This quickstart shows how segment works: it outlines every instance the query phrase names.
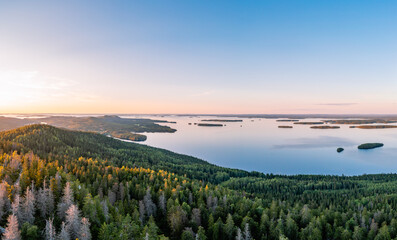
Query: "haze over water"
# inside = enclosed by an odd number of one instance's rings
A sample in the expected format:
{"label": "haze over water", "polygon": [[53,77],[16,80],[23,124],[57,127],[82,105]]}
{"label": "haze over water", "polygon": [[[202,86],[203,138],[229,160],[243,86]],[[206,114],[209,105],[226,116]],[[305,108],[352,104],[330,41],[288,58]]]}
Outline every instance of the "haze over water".
{"label": "haze over water", "polygon": [[[295,125],[291,123],[276,122],[276,119],[243,119],[243,122],[227,122],[225,127],[200,127],[193,124],[205,119],[212,119],[216,117],[199,116],[201,117],[168,116],[164,117],[154,117],[162,120],[175,121],[176,124],[164,124],[178,130],[174,133],[146,133],[148,139],[143,144],[166,149],[176,152],[197,157],[214,164],[226,167],[277,174],[320,174],[353,175],[377,173],[389,173],[397,171],[397,129],[352,129],[347,125],[339,125],[341,129],[311,129],[309,125]],[[356,146],[368,142],[380,142],[386,145],[382,148],[367,150],[358,150]],[[278,125],[292,125],[294,129],[279,129]],[[346,150],[340,154],[336,152],[337,147],[342,147]],[[317,121],[323,119],[306,119],[300,121]]]}

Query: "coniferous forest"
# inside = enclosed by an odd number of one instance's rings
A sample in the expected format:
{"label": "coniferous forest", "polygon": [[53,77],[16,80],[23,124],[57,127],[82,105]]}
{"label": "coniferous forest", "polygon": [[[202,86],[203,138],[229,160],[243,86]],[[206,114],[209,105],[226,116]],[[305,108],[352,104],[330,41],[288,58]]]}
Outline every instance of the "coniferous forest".
{"label": "coniferous forest", "polygon": [[349,177],[343,176],[302,175],[288,176],[266,174],[219,167],[195,158],[148,146],[124,142],[98,134],[65,130],[45,125],[32,125],[0,133],[0,224],[4,229],[2,239],[60,239],[64,240],[113,239],[173,239],[226,240],[305,239],[309,240],[332,239],[378,240],[397,239],[397,174],[366,175]]}

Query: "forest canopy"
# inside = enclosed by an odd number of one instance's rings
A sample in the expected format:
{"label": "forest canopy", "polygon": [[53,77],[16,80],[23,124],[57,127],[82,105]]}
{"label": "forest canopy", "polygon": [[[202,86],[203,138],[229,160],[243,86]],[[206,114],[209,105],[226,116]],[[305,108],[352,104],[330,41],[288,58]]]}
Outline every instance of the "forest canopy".
{"label": "forest canopy", "polygon": [[100,134],[65,130],[46,125],[33,125],[0,133],[0,225],[6,229],[2,239],[192,239],[375,239],[393,239],[397,237],[397,174],[362,175],[349,177],[343,176],[304,175],[286,176],[259,173],[219,167],[196,158],[174,153],[164,150],[116,140]]}

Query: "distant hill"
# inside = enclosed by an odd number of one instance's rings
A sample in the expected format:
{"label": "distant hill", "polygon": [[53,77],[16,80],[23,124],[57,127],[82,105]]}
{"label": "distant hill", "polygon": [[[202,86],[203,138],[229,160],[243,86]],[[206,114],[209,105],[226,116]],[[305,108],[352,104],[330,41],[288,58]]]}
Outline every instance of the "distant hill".
{"label": "distant hill", "polygon": [[31,124],[39,124],[43,123],[62,128],[73,130],[96,132],[122,139],[136,141],[146,141],[146,136],[138,133],[153,132],[175,132],[176,130],[166,126],[160,125],[157,123],[170,123],[166,121],[146,119],[142,118],[132,119],[122,118],[115,116],[106,115],[101,117],[77,117],[55,116],[43,118],[32,118],[20,119],[16,118],[0,117],[0,131],[8,130]]}

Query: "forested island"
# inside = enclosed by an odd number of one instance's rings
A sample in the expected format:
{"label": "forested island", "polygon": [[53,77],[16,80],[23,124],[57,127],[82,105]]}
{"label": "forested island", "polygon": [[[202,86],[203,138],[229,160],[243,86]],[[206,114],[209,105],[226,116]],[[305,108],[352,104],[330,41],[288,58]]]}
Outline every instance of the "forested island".
{"label": "forested island", "polygon": [[325,123],[323,122],[295,122],[292,124],[307,125],[320,125]]}
{"label": "forested island", "polygon": [[235,119],[204,119],[200,121],[209,122],[243,122],[243,120]]}
{"label": "forested island", "polygon": [[326,122],[332,124],[370,124],[381,123],[385,124],[392,123],[397,123],[397,120],[378,119],[362,119],[356,120],[344,119],[340,119],[338,120],[323,120],[323,122]]}
{"label": "forested island", "polygon": [[339,126],[331,126],[328,125],[324,126],[312,126],[309,128],[316,129],[338,129],[341,127]]}
{"label": "forested island", "polygon": [[350,128],[354,128],[367,129],[382,129],[393,128],[397,128],[397,126],[395,125],[361,125],[357,126],[350,126]]}
{"label": "forested island", "polygon": [[131,118],[122,118],[112,115],[106,115],[101,117],[78,117],[58,116],[54,116],[42,118],[28,118],[24,119],[0,117],[0,130],[6,130],[31,124],[43,123],[62,128],[84,131],[95,132],[126,140],[139,141],[146,141],[146,136],[138,133],[151,132],[175,132],[176,130],[166,126],[160,125],[157,123],[173,123],[168,121],[137,118],[129,119]]}
{"label": "forested island", "polygon": [[193,114],[184,116],[213,116],[221,118],[223,117],[246,118],[253,118],[276,119],[305,119],[309,118],[334,119],[346,120],[353,119],[372,119],[393,120],[397,120],[397,114],[214,114],[201,115]]}
{"label": "forested island", "polygon": [[219,124],[205,123],[198,123],[197,126],[208,127],[220,127],[225,126],[223,124]]}
{"label": "forested island", "polygon": [[288,128],[289,129],[294,127],[292,126],[278,126],[278,128]]}
{"label": "forested island", "polygon": [[247,239],[319,239],[393,239],[397,236],[397,174],[385,174],[354,176],[332,176],[310,175],[283,176],[219,167],[196,158],[142,145],[124,142],[95,133],[70,131],[46,125],[32,125],[0,133],[0,225],[6,229],[6,234],[29,239],[101,239],[180,239],[184,240]]}
{"label": "forested island", "polygon": [[294,119],[279,119],[275,121],[279,122],[297,122],[300,120]]}
{"label": "forested island", "polygon": [[372,149],[382,147],[385,145],[382,143],[364,143],[366,144],[362,144],[358,146],[358,149]]}

